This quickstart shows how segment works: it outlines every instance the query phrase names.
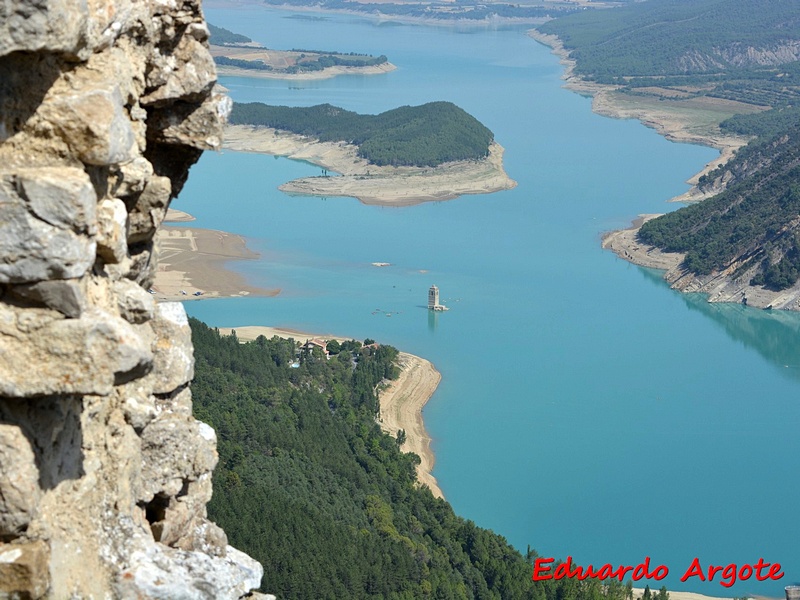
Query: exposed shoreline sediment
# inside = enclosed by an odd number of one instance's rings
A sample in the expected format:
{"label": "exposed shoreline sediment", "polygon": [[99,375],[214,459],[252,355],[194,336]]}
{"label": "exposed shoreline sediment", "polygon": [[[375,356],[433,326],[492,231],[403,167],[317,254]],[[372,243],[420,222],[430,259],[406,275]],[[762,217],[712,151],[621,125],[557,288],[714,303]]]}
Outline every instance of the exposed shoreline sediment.
{"label": "exposed shoreline sediment", "polygon": [[664,279],[675,289],[682,292],[706,293],[710,303],[740,303],[755,308],[800,311],[800,282],[789,289],[777,292],[749,284],[759,265],[755,265],[742,273],[738,273],[741,264],[737,262],[731,263],[724,271],[705,276],[695,275],[681,266],[686,254],[665,252],[656,247],[645,244],[638,240],[637,235],[642,223],[661,215],[656,214],[648,215],[643,214],[634,220],[630,228],[606,233],[602,239],[602,247],[611,250],[621,258],[637,265],[664,270]]}
{"label": "exposed shoreline sediment", "polygon": [[[603,234],[602,247],[615,252],[620,258],[641,266],[665,270],[664,277],[674,289],[684,292],[698,292],[708,294],[708,302],[742,303],[752,307],[800,311],[800,283],[787,290],[775,292],[748,283],[755,274],[756,266],[742,273],[738,272],[740,264],[735,262],[722,272],[706,276],[697,276],[681,267],[685,254],[664,252],[658,248],[644,244],[637,239],[638,230],[644,222],[659,215],[643,214],[634,219],[630,228]],[[634,107],[627,102],[617,86],[587,82],[574,74],[575,61],[571,59],[559,38],[532,30],[528,34],[534,39],[550,47],[564,66],[565,88],[593,98],[592,111],[605,116],[622,119],[635,118],[672,141],[709,146],[720,151],[720,156],[706,164],[703,169],[686,182],[693,186],[688,192],[668,200],[672,202],[696,202],[723,191],[719,189],[703,193],[696,185],[700,177],[727,163],[748,140],[744,138],[698,130],[692,126],[691,120],[673,105],[664,109]],[[732,111],[739,104],[715,99],[716,107],[729,105]]]}
{"label": "exposed shoreline sediment", "polygon": [[[199,228],[169,226],[165,224],[156,233],[156,242],[159,247],[159,261],[152,289],[157,301],[183,301],[225,297],[256,296],[275,296],[281,290],[260,288],[247,283],[245,277],[227,268],[230,261],[258,259],[259,255],[247,248],[246,241],[242,236],[226,232]],[[187,213],[170,209],[164,223],[190,222],[195,218]]]}
{"label": "exposed shoreline sediment", "polygon": [[[527,33],[531,38],[551,48],[552,53],[556,55],[565,69],[562,78],[565,82],[564,87],[581,95],[592,97],[592,110],[597,114],[617,119],[636,119],[646,126],[652,128],[670,141],[707,146],[716,149],[720,152],[720,156],[710,161],[696,174],[686,182],[694,187],[687,192],[668,200],[672,202],[691,202],[701,200],[708,196],[695,187],[701,177],[729,161],[738,149],[746,145],[749,140],[743,137],[705,131],[693,126],[687,116],[681,114],[680,110],[668,103],[659,102],[667,108],[649,106],[645,107],[638,107],[623,103],[619,86],[586,81],[574,73],[576,63],[557,36],[542,33],[534,28]],[[737,102],[715,99],[714,107],[729,106],[732,112],[745,105]]]}
{"label": "exposed shoreline sediment", "polygon": [[379,75],[391,72],[398,67],[389,62],[378,65],[360,67],[340,66],[331,66],[319,71],[311,71],[296,73],[274,72],[240,68],[221,64],[216,66],[218,76],[253,78],[258,79],[276,79],[294,81],[304,81],[329,79],[341,75]]}
{"label": "exposed shoreline sediment", "polygon": [[452,162],[435,167],[395,167],[374,165],[357,155],[357,147],[343,142],[326,142],[266,127],[236,125],[226,127],[224,147],[229,150],[262,153],[306,161],[341,175],[335,176],[308,177],[291,181],[280,186],[281,190],[287,193],[328,197],[347,196],[356,198],[366,205],[407,206],[424,202],[448,200],[471,194],[486,194],[513,188],[517,185],[506,173],[503,167],[503,147],[492,142],[487,159]]}

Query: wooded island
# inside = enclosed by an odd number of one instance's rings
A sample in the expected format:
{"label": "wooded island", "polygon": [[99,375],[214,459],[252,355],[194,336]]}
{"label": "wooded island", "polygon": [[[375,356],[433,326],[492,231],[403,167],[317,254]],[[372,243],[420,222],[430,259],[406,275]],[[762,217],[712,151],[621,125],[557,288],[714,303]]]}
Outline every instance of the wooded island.
{"label": "wooded island", "polygon": [[394,69],[385,55],[375,56],[350,52],[301,49],[275,50],[259,45],[249,37],[209,24],[211,36],[209,40],[211,53],[221,75],[233,75],[253,77],[262,77],[285,78],[332,76],[344,72],[358,72],[364,74],[377,74],[387,72]]}
{"label": "wooded island", "polygon": [[300,178],[280,185],[279,189],[287,193],[325,197],[351,196],[367,204],[406,206],[423,202],[449,200],[465,194],[485,194],[513,188],[517,183],[509,178],[503,167],[503,148],[494,141],[492,132],[473,117],[450,102],[433,102],[417,107],[405,106],[376,115],[362,115],[327,104],[306,108],[275,107],[258,103],[235,104],[225,134],[225,147],[232,150],[265,153],[310,162],[323,168],[321,176]]}
{"label": "wooded island", "polygon": [[447,162],[466,160],[479,160],[487,157],[494,137],[491,131],[462,109],[450,102],[434,102],[415,107],[404,106],[375,115],[360,114],[327,104],[308,107],[271,106],[261,103],[235,103],[228,122],[234,125],[250,125],[273,128],[315,138],[323,142],[344,142],[358,147],[358,155],[375,165],[434,167]]}

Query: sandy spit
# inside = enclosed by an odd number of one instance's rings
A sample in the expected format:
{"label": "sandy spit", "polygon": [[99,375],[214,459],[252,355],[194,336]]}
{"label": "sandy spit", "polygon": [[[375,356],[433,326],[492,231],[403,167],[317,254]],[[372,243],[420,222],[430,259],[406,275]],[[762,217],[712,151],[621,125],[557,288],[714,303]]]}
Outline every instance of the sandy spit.
{"label": "sandy spit", "polygon": [[387,62],[379,65],[360,67],[337,66],[329,67],[319,71],[292,73],[273,72],[239,68],[225,65],[216,65],[217,76],[229,76],[262,79],[303,80],[320,80],[332,78],[341,75],[378,75],[387,73],[397,69],[395,65]]}
{"label": "sandy spit", "polygon": [[262,335],[269,339],[275,336],[286,339],[292,338],[302,342],[313,339],[324,340],[336,340],[342,342],[353,338],[348,338],[326,333],[309,333],[294,329],[277,327],[263,326],[241,326],[243,327],[219,328],[221,335],[230,335],[235,330],[238,339],[243,342],[253,341]]}
{"label": "sandy spit", "polygon": [[[252,295],[263,296],[275,296],[280,290],[268,290],[249,285],[243,276],[228,270],[226,266],[230,261],[256,259],[259,255],[249,250],[243,237],[226,232],[197,228],[165,226],[160,227],[156,235],[156,242],[159,248],[159,261],[152,289],[158,301],[183,301],[222,297],[231,297]],[[195,220],[190,214],[170,209],[165,222],[185,222]]]}
{"label": "sandy spit", "polygon": [[[399,430],[403,429],[406,433],[406,441],[401,448],[404,452],[412,452],[418,455],[421,461],[417,468],[418,481],[430,488],[435,497],[444,498],[436,480],[431,473],[435,460],[431,447],[431,439],[424,427],[422,410],[435,391],[441,379],[441,375],[428,360],[401,351],[397,360],[401,371],[398,380],[390,382],[379,394],[380,406],[379,424],[382,430],[396,438]],[[274,336],[301,341],[316,339],[344,341],[348,338],[327,334],[311,334],[292,329],[258,326],[246,326],[230,328],[220,328],[220,334],[229,335],[233,329],[240,341],[253,341],[260,335],[270,338]]]}
{"label": "sandy spit", "polygon": [[425,429],[422,414],[422,410],[435,391],[441,379],[441,375],[429,361],[413,355],[401,352],[398,361],[401,371],[400,377],[380,393],[380,412],[379,423],[384,432],[396,437],[400,428],[406,432],[406,442],[400,447],[403,451],[416,453],[422,461],[417,467],[418,480],[429,487],[435,497],[445,498],[432,472],[435,460],[431,447],[431,439]]}
{"label": "sandy spit", "polygon": [[265,127],[238,125],[226,127],[224,147],[230,150],[271,154],[310,162],[342,176],[308,177],[291,181],[279,187],[283,192],[326,197],[341,196],[355,197],[365,204],[395,206],[407,206],[424,202],[448,200],[467,194],[484,194],[513,188],[517,183],[509,178],[503,167],[503,147],[496,143],[491,144],[489,156],[483,160],[450,162],[434,168],[404,167],[381,167],[373,165],[357,156],[357,147],[341,142],[321,142],[315,139]]}

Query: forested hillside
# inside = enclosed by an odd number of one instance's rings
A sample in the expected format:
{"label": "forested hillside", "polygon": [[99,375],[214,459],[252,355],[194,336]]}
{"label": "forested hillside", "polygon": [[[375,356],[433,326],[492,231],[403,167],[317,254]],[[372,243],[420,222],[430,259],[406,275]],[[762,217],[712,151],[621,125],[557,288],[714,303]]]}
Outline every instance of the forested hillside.
{"label": "forested hillside", "polygon": [[482,159],[488,155],[493,136],[492,132],[464,110],[449,102],[434,102],[415,107],[405,106],[376,115],[363,115],[326,104],[309,107],[270,106],[262,103],[235,104],[229,119],[230,124],[243,124],[270,127],[316,138],[322,141],[343,141],[358,146],[359,155],[375,165],[387,165],[436,166],[445,162]]}
{"label": "forested hillside", "polygon": [[796,62],[800,57],[800,11],[795,0],[692,0],[651,0],[611,10],[583,11],[548,22],[538,28],[541,32],[558,35],[577,63],[575,73],[595,81],[633,86],[666,85],[705,85],[704,93],[772,106],[781,101],[797,99],[800,74]]}
{"label": "forested hillside", "polygon": [[753,108],[719,123],[720,132],[754,138],[732,161],[699,179],[700,191],[725,191],[704,201],[645,223],[639,231],[639,241],[670,251],[687,254],[682,266],[692,273],[702,276],[728,271],[734,278],[749,272],[750,283],[778,291],[794,285],[800,276],[800,167],[800,11],[795,0],[694,0],[652,0],[606,11],[585,11],[541,25],[540,31],[557,35],[577,62],[575,71],[588,80],[619,85],[627,97],[643,96],[671,101],[671,108],[680,112],[682,102],[705,98],[729,100],[771,109],[762,111]]}
{"label": "forested hillside", "polygon": [[393,438],[381,432],[375,421],[377,402],[375,390],[382,378],[394,376],[396,350],[388,346],[364,347],[358,342],[343,343],[329,361],[319,353],[302,354],[299,367],[294,369],[295,343],[277,338],[242,344],[234,337],[225,337],[196,320],[191,321],[196,362],[193,390],[195,415],[217,429],[220,460],[214,474],[214,495],[209,507],[210,517],[226,529],[232,544],[259,560],[265,567],[263,589],[283,599],[447,599],[624,600],[628,594],[620,581],[605,590],[595,578],[580,582],[577,578],[531,582],[533,552],[524,557],[499,536],[455,515],[448,503],[415,484],[416,455],[402,454]]}
{"label": "forested hillside", "polygon": [[209,23],[207,23],[210,34],[209,43],[213,45],[231,45],[252,43],[252,39],[241,34],[236,33],[224,28],[215,26]]}
{"label": "forested hillside", "polygon": [[690,271],[702,275],[724,270],[735,263],[740,273],[755,265],[760,265],[760,271],[751,283],[778,291],[794,285],[800,275],[800,171],[800,125],[794,125],[787,132],[746,147],[723,169],[727,171],[746,170],[746,175],[719,195],[645,223],[640,229],[639,238],[644,242],[672,252],[686,253],[684,264]]}

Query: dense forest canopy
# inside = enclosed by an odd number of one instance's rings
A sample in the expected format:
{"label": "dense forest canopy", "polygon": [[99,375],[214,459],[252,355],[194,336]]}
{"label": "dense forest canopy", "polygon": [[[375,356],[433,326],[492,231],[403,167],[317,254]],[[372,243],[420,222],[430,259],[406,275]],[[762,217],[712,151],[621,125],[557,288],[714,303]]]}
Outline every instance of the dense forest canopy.
{"label": "dense forest canopy", "polygon": [[[685,266],[691,271],[702,275],[725,269],[736,260],[743,261],[739,270],[761,263],[762,270],[752,283],[778,290],[794,285],[800,273],[800,257],[798,253],[798,240],[794,227],[800,219],[800,124],[795,124],[790,129],[771,138],[748,145],[727,165],[720,170],[748,169],[747,177],[712,198],[645,223],[638,234],[641,240],[669,251],[686,253]],[[712,178],[720,173],[711,173],[708,177]]]}
{"label": "dense forest canopy", "polygon": [[678,87],[691,96],[710,96],[770,107],[796,103],[800,98],[800,13],[795,0],[693,0],[649,0],[614,9],[583,11],[554,20],[537,27],[541,32],[557,35],[577,62],[575,72],[589,80],[625,86],[629,90],[653,86]]}
{"label": "dense forest canopy", "polygon": [[720,123],[721,130],[735,135],[753,137],[769,138],[779,134],[785,132],[800,122],[800,106],[787,105],[777,107],[771,110],[756,113],[736,115]]}
{"label": "dense forest canopy", "polygon": [[796,0],[672,0],[650,0],[610,10],[583,11],[551,21],[539,27],[540,31],[559,36],[578,63],[576,69],[579,74],[603,81],[623,77],[642,77],[724,73],[766,64],[779,65],[793,60],[789,53],[773,55],[769,52],[800,41],[800,15]]}
{"label": "dense forest canopy", "polygon": [[299,353],[295,341],[261,337],[245,344],[191,319],[196,363],[193,390],[195,416],[216,428],[220,461],[214,473],[214,493],[208,515],[226,530],[230,543],[264,564],[263,589],[283,599],[376,599],[417,600],[428,598],[514,600],[626,600],[630,588],[615,580],[605,588],[598,579],[531,581],[533,551],[524,557],[500,536],[454,514],[450,505],[416,484],[417,455],[401,453],[395,440],[382,432],[375,422],[380,382],[396,375],[396,349],[382,345],[367,347],[356,341],[340,343],[329,360],[319,350]]}
{"label": "dense forest canopy", "polygon": [[252,43],[252,39],[241,34],[235,33],[224,28],[215,26],[210,23],[207,23],[210,33],[209,43],[213,45],[231,45]]}
{"label": "dense forest canopy", "polygon": [[357,146],[359,155],[375,165],[436,166],[445,162],[482,159],[488,155],[493,138],[492,132],[464,110],[449,102],[433,102],[415,107],[405,106],[376,115],[360,114],[326,104],[309,107],[270,106],[262,103],[235,104],[229,119],[230,124],[244,124],[270,127],[316,138],[322,141],[343,141]]}

